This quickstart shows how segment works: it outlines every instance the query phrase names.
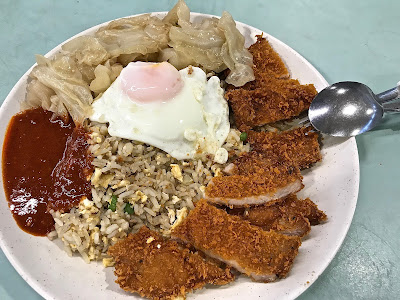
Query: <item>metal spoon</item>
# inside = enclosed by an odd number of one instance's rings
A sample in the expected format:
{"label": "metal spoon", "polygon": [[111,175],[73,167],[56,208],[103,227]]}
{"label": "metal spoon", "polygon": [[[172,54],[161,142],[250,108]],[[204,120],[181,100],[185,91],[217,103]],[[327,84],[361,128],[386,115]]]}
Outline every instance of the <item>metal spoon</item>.
{"label": "metal spoon", "polygon": [[391,101],[399,96],[400,90],[399,81],[398,86],[382,93],[375,95],[368,86],[357,82],[338,82],[324,89],[315,97],[310,106],[308,114],[311,124],[318,130],[328,135],[344,137],[348,137],[358,135],[367,131],[378,125],[381,121],[385,111],[396,111],[389,108],[385,110],[382,104]]}

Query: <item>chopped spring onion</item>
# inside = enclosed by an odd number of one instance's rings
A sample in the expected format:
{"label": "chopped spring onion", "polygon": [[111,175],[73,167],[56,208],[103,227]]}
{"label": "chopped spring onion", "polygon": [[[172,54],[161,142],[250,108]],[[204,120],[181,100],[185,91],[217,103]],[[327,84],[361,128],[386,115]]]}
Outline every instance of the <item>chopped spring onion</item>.
{"label": "chopped spring onion", "polygon": [[124,208],[124,212],[130,214],[131,216],[134,212],[134,209],[132,207],[130,203],[126,203],[125,207]]}
{"label": "chopped spring onion", "polygon": [[247,139],[247,133],[246,132],[242,132],[240,135],[240,140],[242,141],[246,141]]}
{"label": "chopped spring onion", "polygon": [[108,208],[112,211],[114,212],[116,211],[117,197],[118,196],[112,195],[111,201]]}

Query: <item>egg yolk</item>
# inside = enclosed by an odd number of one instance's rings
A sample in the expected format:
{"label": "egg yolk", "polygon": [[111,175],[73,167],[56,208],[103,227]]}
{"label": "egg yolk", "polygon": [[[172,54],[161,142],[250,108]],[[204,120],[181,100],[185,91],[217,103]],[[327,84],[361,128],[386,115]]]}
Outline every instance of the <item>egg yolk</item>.
{"label": "egg yolk", "polygon": [[158,63],[136,62],[132,62],[121,72],[121,89],[132,101],[141,103],[160,102],[166,102],[174,98],[180,91],[183,87],[183,83],[179,71],[172,65],[166,62]]}

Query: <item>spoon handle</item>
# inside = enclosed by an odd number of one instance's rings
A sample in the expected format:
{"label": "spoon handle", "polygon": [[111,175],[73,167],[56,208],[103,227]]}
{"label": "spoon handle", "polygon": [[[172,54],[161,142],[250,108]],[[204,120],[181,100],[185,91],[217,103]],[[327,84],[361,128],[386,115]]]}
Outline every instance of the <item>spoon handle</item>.
{"label": "spoon handle", "polygon": [[388,102],[398,97],[400,93],[400,82],[398,82],[396,87],[383,92],[376,95],[378,99],[378,102],[381,104]]}
{"label": "spoon handle", "polygon": [[394,101],[394,102],[389,103],[385,105],[383,105],[383,108],[385,113],[388,112],[400,112],[400,103],[398,101]]}

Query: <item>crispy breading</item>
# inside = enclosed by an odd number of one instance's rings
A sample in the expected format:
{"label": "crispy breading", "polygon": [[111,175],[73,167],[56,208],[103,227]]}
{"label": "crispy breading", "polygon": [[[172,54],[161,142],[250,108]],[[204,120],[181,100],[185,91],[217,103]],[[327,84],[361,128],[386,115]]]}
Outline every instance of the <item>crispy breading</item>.
{"label": "crispy breading", "polygon": [[313,84],[302,85],[296,80],[287,78],[288,72],[282,60],[265,39],[258,35],[256,44],[251,45],[249,49],[253,56],[253,68],[256,79],[240,88],[229,87],[225,96],[232,108],[236,125],[242,130],[286,119],[297,116],[308,108],[317,92]]}
{"label": "crispy breading", "polygon": [[249,221],[252,225],[260,227],[266,231],[273,230],[282,234],[303,237],[307,235],[311,229],[310,221],[300,213],[285,210],[285,209],[278,205],[267,205],[253,206],[246,208],[239,208],[227,209],[228,214],[238,215],[243,219]]}
{"label": "crispy breading", "polygon": [[142,227],[137,233],[128,235],[125,239],[118,241],[115,245],[110,247],[107,253],[115,259],[115,275],[118,277],[116,281],[122,289],[129,292],[137,293],[144,297],[152,299],[174,299],[180,296],[184,298],[186,294],[194,289],[198,289],[209,283],[213,284],[222,285],[231,282],[234,278],[229,267],[222,268],[214,262],[204,260],[198,253],[192,253],[188,248],[184,248],[175,241],[165,239],[156,232],[151,230],[146,227]]}
{"label": "crispy breading", "polygon": [[264,152],[268,156],[273,156],[275,155],[283,159],[291,160],[301,169],[309,168],[312,164],[321,160],[322,158],[320,151],[320,145],[318,141],[319,135],[315,132],[311,132],[312,128],[310,127],[303,127],[279,133],[275,132],[257,132],[252,130],[248,132],[248,140],[252,147],[252,150]]}
{"label": "crispy breading", "polygon": [[325,213],[319,209],[317,205],[313,201],[308,198],[302,200],[298,199],[296,195],[292,194],[285,198],[277,200],[268,204],[273,205],[279,205],[286,208],[284,210],[302,214],[306,218],[308,219],[311,225],[316,225],[327,220],[327,217]]}
{"label": "crispy breading", "polygon": [[318,224],[326,219],[326,215],[308,198],[304,200],[299,200],[295,194],[292,194],[285,198],[269,202],[263,205],[243,208],[227,208],[227,212],[230,214],[237,215],[248,221],[253,225],[258,226],[266,230],[274,230],[280,233],[288,235],[295,235],[303,237],[309,233],[311,229],[310,225],[314,225]]}
{"label": "crispy breading", "polygon": [[247,216],[244,218],[249,221],[251,224],[262,227],[265,230],[274,230],[282,234],[289,235],[293,235],[297,236],[302,237],[306,236],[311,230],[311,226],[307,218],[300,214],[296,213],[289,213],[274,206],[265,207],[263,210],[254,209],[250,209]]}
{"label": "crispy breading", "polygon": [[[289,175],[293,174],[300,175],[299,169],[293,165],[291,161],[270,156],[264,155],[264,153],[253,151],[241,153],[238,158],[236,158],[231,164],[235,167],[227,166],[231,169],[229,175],[251,175],[255,173],[267,172],[268,173],[270,172],[277,176],[281,174],[281,169],[288,168],[287,172]],[[283,176],[287,175],[285,171],[282,175]]]}
{"label": "crispy breading", "polygon": [[[256,206],[227,208],[226,209],[229,214],[236,215],[248,221],[253,225],[261,227],[265,230],[274,230],[283,234],[303,236],[309,232],[309,225],[317,225],[327,220],[326,214],[318,208],[316,204],[308,198],[302,200],[297,198],[296,194],[291,194],[288,196],[281,199],[271,201],[263,205]],[[301,218],[297,216],[301,216],[307,220],[308,225],[307,226]],[[296,219],[291,219],[291,217],[296,217]]]}
{"label": "crispy breading", "polygon": [[253,61],[255,76],[256,80],[249,83],[249,85],[254,84],[258,82],[267,76],[262,73],[267,72],[271,75],[267,77],[284,78],[289,78],[290,75],[288,70],[279,55],[272,47],[267,40],[261,36],[257,36],[257,40],[249,49],[253,56]]}
{"label": "crispy breading", "polygon": [[234,205],[241,206],[251,204],[260,204],[287,196],[288,194],[296,192],[303,188],[302,179],[299,169],[290,162],[269,157],[254,151],[242,154],[228,166],[230,176],[224,176],[214,177],[210,182],[206,188],[205,195],[208,201],[228,205]]}
{"label": "crispy breading", "polygon": [[208,255],[223,261],[257,281],[269,282],[287,275],[298,252],[301,242],[300,237],[282,235],[273,231],[265,231],[236,216],[231,216],[225,211],[217,208],[209,204],[204,200],[200,200],[197,204],[194,210],[190,212],[187,218],[172,231],[171,236],[191,244],[196,248],[204,252]]}
{"label": "crispy breading", "polygon": [[317,93],[313,85],[300,85],[297,80],[289,79],[273,79],[263,81],[263,86],[252,90],[248,90],[239,88],[230,90],[225,93],[225,97],[228,101],[232,108],[235,122],[238,128],[242,130],[291,118],[297,116],[304,111],[308,109],[313,99]]}

